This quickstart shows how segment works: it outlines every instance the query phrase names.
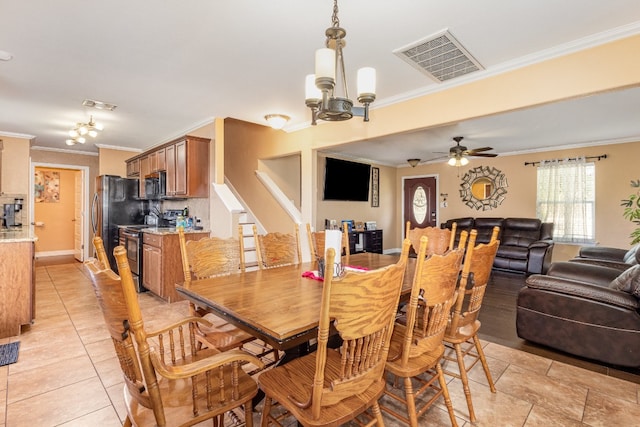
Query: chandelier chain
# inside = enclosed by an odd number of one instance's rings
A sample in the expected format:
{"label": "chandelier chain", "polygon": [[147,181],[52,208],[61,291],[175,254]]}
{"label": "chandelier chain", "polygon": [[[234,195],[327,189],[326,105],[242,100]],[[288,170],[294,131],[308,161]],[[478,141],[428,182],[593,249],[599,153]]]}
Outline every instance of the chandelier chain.
{"label": "chandelier chain", "polygon": [[332,18],[332,26],[335,28],[339,28],[340,26],[340,24],[338,14],[338,9],[337,0],[334,0],[334,4]]}

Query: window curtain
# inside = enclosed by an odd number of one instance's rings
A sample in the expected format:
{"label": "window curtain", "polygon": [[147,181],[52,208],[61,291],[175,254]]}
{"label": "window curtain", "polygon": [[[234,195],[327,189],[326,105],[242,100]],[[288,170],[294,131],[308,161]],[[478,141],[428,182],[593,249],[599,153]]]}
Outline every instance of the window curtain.
{"label": "window curtain", "polygon": [[594,242],[595,181],[594,176],[595,167],[592,162],[588,163],[583,156],[574,160],[555,160],[541,161],[538,170],[537,195],[537,216],[544,222],[554,222],[554,240],[562,242],[579,243]]}

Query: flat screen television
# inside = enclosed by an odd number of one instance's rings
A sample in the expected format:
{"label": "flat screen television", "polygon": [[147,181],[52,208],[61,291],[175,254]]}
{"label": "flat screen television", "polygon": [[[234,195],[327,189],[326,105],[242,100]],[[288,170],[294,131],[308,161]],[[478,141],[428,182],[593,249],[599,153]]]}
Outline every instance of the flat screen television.
{"label": "flat screen television", "polygon": [[360,163],[327,157],[325,167],[323,200],[360,201],[368,201],[369,195],[370,172],[371,166],[367,164]]}

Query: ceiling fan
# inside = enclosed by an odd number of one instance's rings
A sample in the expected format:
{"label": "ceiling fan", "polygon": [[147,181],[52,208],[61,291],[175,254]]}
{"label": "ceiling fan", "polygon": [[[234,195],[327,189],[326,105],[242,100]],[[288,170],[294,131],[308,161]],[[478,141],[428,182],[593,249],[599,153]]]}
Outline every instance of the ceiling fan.
{"label": "ceiling fan", "polygon": [[479,157],[495,157],[498,155],[494,153],[486,153],[484,152],[494,149],[491,147],[483,147],[469,150],[468,148],[459,144],[463,140],[463,136],[457,136],[452,138],[457,144],[449,149],[449,159],[448,164],[452,166],[465,166],[470,161],[466,158],[470,156]]}

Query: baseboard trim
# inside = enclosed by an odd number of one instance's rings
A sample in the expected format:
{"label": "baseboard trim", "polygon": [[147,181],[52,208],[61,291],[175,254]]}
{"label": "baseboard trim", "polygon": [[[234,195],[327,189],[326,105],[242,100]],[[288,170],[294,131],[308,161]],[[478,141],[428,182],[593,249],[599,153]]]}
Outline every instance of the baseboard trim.
{"label": "baseboard trim", "polygon": [[75,251],[72,249],[68,250],[53,251],[39,252],[35,252],[35,257],[38,258],[50,257],[55,256],[74,255]]}

